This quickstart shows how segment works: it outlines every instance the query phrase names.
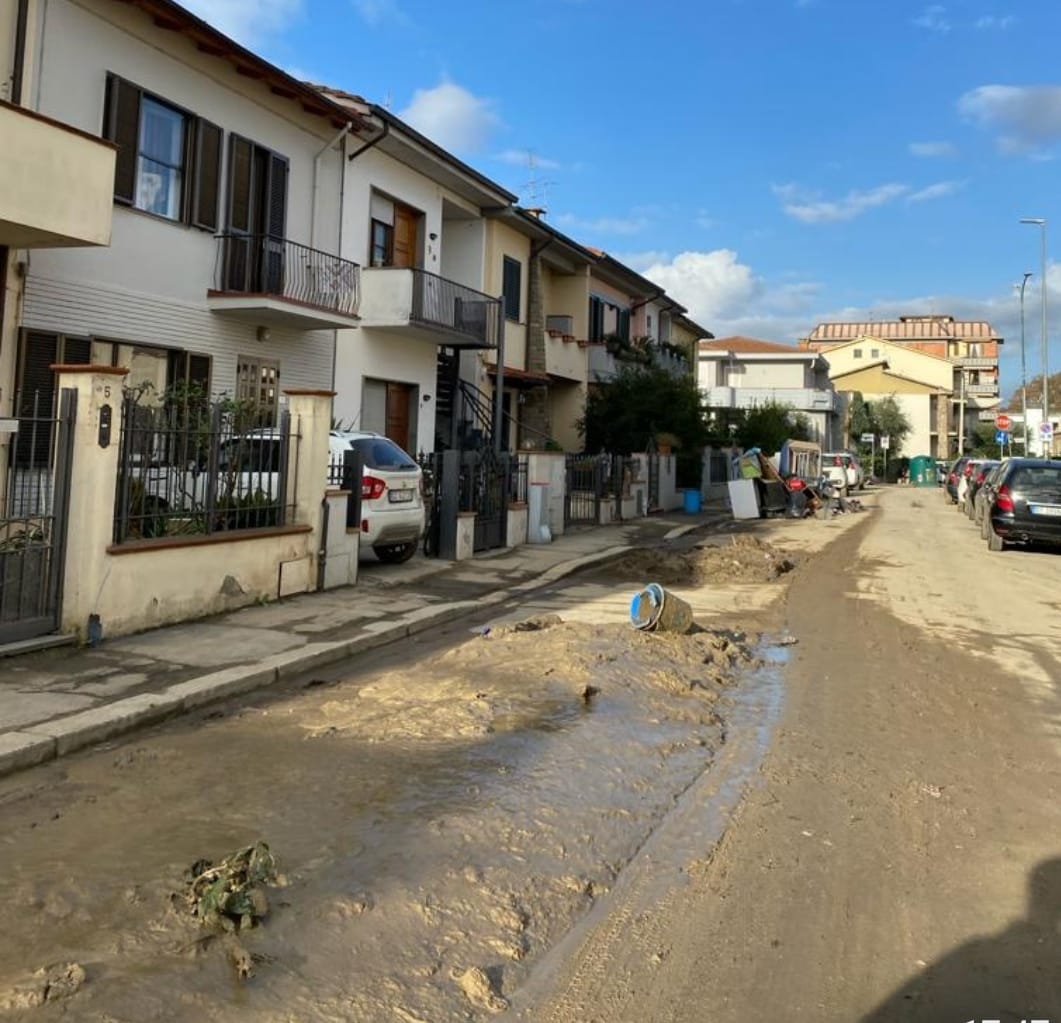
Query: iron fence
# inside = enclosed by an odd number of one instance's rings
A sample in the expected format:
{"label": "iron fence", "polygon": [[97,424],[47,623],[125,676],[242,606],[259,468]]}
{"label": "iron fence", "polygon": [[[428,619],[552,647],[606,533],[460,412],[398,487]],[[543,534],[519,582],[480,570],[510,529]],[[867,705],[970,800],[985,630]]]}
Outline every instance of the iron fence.
{"label": "iron fence", "polygon": [[115,544],[151,538],[212,534],[232,530],[262,529],[285,525],[294,515],[293,497],[297,483],[299,434],[293,431],[289,413],[284,410],[276,427],[259,427],[261,412],[224,402],[145,402],[142,395],[129,393],[123,398],[113,535]]}
{"label": "iron fence", "polygon": [[355,262],[281,238],[269,235],[247,235],[229,232],[217,236],[215,286],[218,291],[228,293],[271,295],[302,304],[353,316],[358,312],[360,297],[360,266]]}

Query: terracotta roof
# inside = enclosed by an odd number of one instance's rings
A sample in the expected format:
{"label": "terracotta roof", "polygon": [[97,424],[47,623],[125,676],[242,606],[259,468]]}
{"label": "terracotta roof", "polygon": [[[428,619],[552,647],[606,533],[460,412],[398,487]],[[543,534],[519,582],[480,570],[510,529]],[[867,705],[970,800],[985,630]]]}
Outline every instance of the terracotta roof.
{"label": "terracotta roof", "polygon": [[1003,340],[987,321],[961,321],[949,316],[905,316],[889,321],[827,322],[819,323],[805,340],[809,342],[844,342],[864,335],[868,335],[894,341],[935,340]]}
{"label": "terracotta roof", "polygon": [[732,336],[730,337],[699,341],[699,351],[737,352],[751,354],[758,353],[806,354],[796,347],[742,336]]}
{"label": "terracotta roof", "polygon": [[[519,369],[512,367],[506,366],[504,372],[505,383],[514,386],[533,386],[550,383],[552,377],[547,373],[541,373]],[[497,377],[497,363],[486,363],[486,368],[488,375]]]}

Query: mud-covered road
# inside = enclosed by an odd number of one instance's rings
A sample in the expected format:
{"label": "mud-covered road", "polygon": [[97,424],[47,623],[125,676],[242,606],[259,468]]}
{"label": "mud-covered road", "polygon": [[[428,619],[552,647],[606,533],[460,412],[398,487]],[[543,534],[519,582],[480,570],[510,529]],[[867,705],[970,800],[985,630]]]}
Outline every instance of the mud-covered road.
{"label": "mud-covered road", "polygon": [[[433,1023],[495,1019],[534,1023],[683,1023],[1061,1020],[1061,857],[1058,579],[1061,557],[1015,551],[990,556],[971,525],[930,492],[897,488],[866,501],[873,510],[830,522],[756,522],[750,540],[648,559],[641,555],[515,602],[495,615],[268,694],[0,781],[0,1009],[25,1020]],[[213,936],[185,911],[182,872],[200,857],[216,859],[263,839],[279,858],[283,884],[269,887],[265,923],[232,939]],[[690,600],[703,631],[687,637],[639,634],[627,621],[631,584],[650,572]]]}
{"label": "mud-covered road", "polygon": [[617,906],[549,968],[523,1017],[553,1023],[746,1023],[757,1020],[821,1023],[950,1023],[1061,1019],[1061,700],[1061,555],[1020,551],[990,554],[968,521],[943,504],[937,492],[895,488],[881,497],[882,510],[859,530],[839,538],[810,570],[796,573],[786,601],[787,624],[800,641],[785,677],[785,710],[756,779],[746,790],[721,843],[692,862],[657,905]]}

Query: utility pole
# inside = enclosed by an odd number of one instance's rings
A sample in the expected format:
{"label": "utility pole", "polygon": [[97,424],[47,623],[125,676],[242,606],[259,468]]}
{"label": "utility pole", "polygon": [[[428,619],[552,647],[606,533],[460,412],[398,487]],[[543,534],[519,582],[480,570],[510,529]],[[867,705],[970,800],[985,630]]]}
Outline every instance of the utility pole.
{"label": "utility pole", "polygon": [[1020,285],[1020,322],[1021,392],[1023,431],[1024,444],[1022,453],[1024,457],[1029,457],[1029,435],[1027,411],[1025,339],[1024,297],[1027,280],[1034,275],[1030,272],[1024,272],[1022,281]]}

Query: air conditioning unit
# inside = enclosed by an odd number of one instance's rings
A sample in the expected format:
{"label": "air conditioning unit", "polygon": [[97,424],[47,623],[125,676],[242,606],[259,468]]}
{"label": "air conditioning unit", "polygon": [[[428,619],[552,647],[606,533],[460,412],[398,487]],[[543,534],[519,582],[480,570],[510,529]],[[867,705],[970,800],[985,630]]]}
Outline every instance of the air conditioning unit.
{"label": "air conditioning unit", "polygon": [[557,333],[569,336],[573,334],[573,317],[569,315],[550,315],[546,317],[546,331],[553,333]]}

